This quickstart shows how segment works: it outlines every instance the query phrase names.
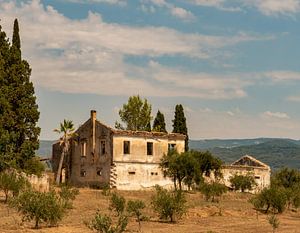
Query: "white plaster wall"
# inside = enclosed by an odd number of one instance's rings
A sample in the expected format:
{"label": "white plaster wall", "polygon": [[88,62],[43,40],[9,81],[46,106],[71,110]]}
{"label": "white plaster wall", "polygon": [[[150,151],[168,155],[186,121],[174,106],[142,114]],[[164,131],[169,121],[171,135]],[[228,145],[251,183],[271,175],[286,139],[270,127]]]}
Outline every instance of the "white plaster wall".
{"label": "white plaster wall", "polygon": [[[180,153],[184,151],[184,140],[172,140],[156,138],[157,139],[151,138],[134,137],[124,136],[117,136],[119,135],[113,137],[113,160],[116,161],[149,162],[159,163],[162,156],[168,152],[168,143],[176,144],[176,150]],[[125,154],[124,156],[123,149],[123,141],[130,141],[130,154]],[[147,155],[147,142],[153,142],[153,155]]]}
{"label": "white plaster wall", "polygon": [[257,184],[256,188],[251,191],[252,193],[256,193],[261,191],[263,188],[271,186],[270,185],[270,175],[271,171],[267,169],[244,167],[246,168],[241,167],[237,167],[229,166],[230,167],[226,167],[222,168],[222,172],[223,176],[222,181],[225,185],[229,187],[231,186],[230,179],[230,178],[236,174],[239,175],[245,175],[249,174],[253,175],[258,178],[256,179],[255,180]]}
{"label": "white plaster wall", "polygon": [[[135,163],[129,162],[131,163],[127,163],[122,162],[122,163],[115,162],[116,166],[117,178],[116,185],[117,189],[122,190],[141,190],[150,189],[154,187],[155,185],[159,185],[164,187],[169,188],[173,187],[173,182],[168,178],[164,178],[164,177],[158,164],[147,164]],[[129,174],[134,172],[136,174]]]}

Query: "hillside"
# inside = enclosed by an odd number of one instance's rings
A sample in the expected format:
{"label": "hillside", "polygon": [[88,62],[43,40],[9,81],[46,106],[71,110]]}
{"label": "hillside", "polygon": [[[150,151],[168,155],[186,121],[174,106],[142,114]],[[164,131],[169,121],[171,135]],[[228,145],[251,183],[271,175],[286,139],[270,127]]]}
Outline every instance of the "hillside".
{"label": "hillside", "polygon": [[242,156],[246,154],[251,155],[265,163],[269,165],[273,169],[277,169],[281,167],[287,166],[288,167],[300,169],[300,165],[299,161],[300,157],[300,145],[288,139],[273,139],[256,145],[238,146],[239,147],[224,148],[216,147],[208,149],[210,151],[216,156],[223,160],[225,163],[230,163],[236,160]]}

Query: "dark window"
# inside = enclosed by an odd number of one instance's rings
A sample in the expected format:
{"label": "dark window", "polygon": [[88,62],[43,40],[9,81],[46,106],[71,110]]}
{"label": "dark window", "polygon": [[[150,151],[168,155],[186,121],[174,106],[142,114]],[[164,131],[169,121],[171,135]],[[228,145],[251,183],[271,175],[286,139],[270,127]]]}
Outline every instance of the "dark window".
{"label": "dark window", "polygon": [[260,176],[255,176],[255,179],[260,179]]}
{"label": "dark window", "polygon": [[152,177],[154,175],[158,175],[158,172],[151,172]]}
{"label": "dark window", "polygon": [[85,177],[86,175],[86,171],[85,170],[81,170],[80,175],[81,177]]}
{"label": "dark window", "polygon": [[105,155],[106,153],[106,141],[102,140],[100,143],[100,155]]}
{"label": "dark window", "polygon": [[123,146],[123,153],[126,154],[130,154],[130,141],[124,141]]}
{"label": "dark window", "polygon": [[175,150],[176,144],[170,143],[168,145],[168,151],[170,151]]}
{"label": "dark window", "polygon": [[127,173],[130,175],[135,175],[135,172],[133,171]]}
{"label": "dark window", "polygon": [[102,170],[103,169],[99,168],[97,170],[97,175],[100,176],[102,175]]}
{"label": "dark window", "polygon": [[153,155],[153,143],[151,142],[147,142],[147,155]]}

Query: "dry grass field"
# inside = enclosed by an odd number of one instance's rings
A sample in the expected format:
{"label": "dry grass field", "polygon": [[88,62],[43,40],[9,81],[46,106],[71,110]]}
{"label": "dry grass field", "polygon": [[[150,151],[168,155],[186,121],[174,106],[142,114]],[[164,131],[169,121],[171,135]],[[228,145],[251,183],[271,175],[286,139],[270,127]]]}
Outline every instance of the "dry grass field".
{"label": "dry grass field", "polygon": [[[272,232],[272,229],[268,222],[266,215],[259,213],[257,216],[256,212],[248,202],[251,195],[238,193],[229,193],[224,195],[221,199],[220,203],[211,203],[204,201],[200,193],[191,194],[187,194],[188,204],[190,208],[185,216],[175,224],[160,222],[156,214],[150,209],[150,198],[153,193],[149,191],[119,191],[127,200],[132,199],[141,199],[145,201],[146,205],[145,213],[150,217],[150,221],[142,222],[142,232],[157,232],[168,233],[199,232],[210,233],[214,232],[223,233],[227,232],[246,233],[257,233]],[[70,210],[66,217],[60,222],[58,227],[53,227],[49,228],[44,225],[39,229],[33,229],[34,222],[22,223],[22,219],[15,210],[10,209],[2,202],[0,204],[0,233],[23,233],[27,232],[34,233],[82,233],[93,232],[85,226],[84,222],[89,221],[98,209],[109,214],[108,208],[109,202],[108,197],[103,196],[101,190],[84,189],[80,189],[80,193],[74,202],[74,208]],[[286,211],[284,214],[278,215],[280,222],[279,229],[275,232],[284,232],[289,233],[300,232],[300,213],[290,211]],[[132,217],[127,228],[127,232],[138,232],[138,225]],[[4,196],[0,196],[3,201]]]}

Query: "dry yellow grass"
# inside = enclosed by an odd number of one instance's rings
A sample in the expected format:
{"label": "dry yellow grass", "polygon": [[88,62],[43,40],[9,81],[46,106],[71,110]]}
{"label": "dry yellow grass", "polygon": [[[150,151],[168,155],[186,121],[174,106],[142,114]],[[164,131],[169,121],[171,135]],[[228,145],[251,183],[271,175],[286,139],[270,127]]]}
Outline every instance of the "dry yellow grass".
{"label": "dry yellow grass", "polygon": [[[204,201],[202,196],[198,193],[192,194],[187,194],[189,209],[186,215],[175,224],[159,222],[157,217],[150,207],[150,198],[153,192],[143,191],[132,191],[128,192],[122,191],[117,191],[128,199],[142,199],[146,204],[146,214],[150,217],[150,221],[142,222],[142,232],[180,233],[187,232],[191,233],[196,232],[214,232],[223,233],[227,232],[246,233],[259,233],[272,232],[272,229],[268,222],[266,215],[259,213],[257,217],[256,212],[248,202],[250,195],[229,193],[223,196],[219,204],[214,204]],[[78,233],[93,232],[85,226],[84,222],[90,220],[98,209],[109,214],[108,207],[109,202],[108,198],[102,195],[100,190],[80,189],[80,193],[74,202],[74,207],[57,227],[48,228],[42,224],[42,229],[32,229],[33,223],[22,223],[21,218],[16,211],[7,208],[7,205],[0,203],[0,233],[23,233],[28,232],[33,233]],[[280,222],[279,229],[275,232],[282,232],[291,233],[300,232],[300,213],[287,211],[284,214],[278,215]],[[133,218],[131,218],[126,232],[138,232],[138,225]],[[4,199],[1,195],[0,199]]]}

